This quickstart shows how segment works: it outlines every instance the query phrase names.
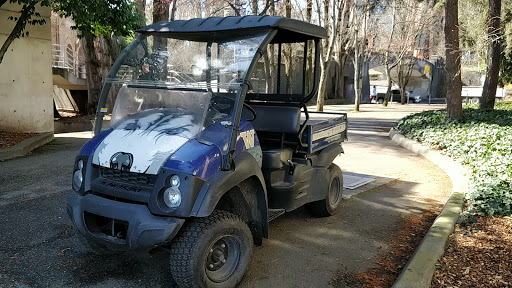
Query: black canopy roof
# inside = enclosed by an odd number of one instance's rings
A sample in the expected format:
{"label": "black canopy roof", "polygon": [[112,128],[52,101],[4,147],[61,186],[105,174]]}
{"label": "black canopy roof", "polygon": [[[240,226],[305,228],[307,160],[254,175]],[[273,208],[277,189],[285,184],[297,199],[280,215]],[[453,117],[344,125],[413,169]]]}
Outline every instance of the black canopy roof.
{"label": "black canopy roof", "polygon": [[187,20],[178,20],[170,22],[159,22],[145,27],[137,32],[144,33],[160,33],[175,38],[187,40],[218,41],[268,32],[272,29],[278,29],[277,33],[272,42],[275,43],[293,43],[318,38],[327,38],[327,33],[324,28],[305,22],[293,19],[283,17],[267,16],[231,16],[229,17],[222,17],[198,18]]}

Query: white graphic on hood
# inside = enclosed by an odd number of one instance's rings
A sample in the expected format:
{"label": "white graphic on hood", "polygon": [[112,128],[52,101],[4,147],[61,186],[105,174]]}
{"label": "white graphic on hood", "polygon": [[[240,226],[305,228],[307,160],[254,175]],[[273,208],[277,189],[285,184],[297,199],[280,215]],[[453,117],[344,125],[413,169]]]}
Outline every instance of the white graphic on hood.
{"label": "white graphic on hood", "polygon": [[193,123],[193,116],[185,113],[183,109],[151,109],[128,117],[120,123],[115,128],[100,144],[96,150],[93,157],[93,163],[105,167],[111,167],[111,159],[113,155],[120,152],[133,154],[133,162],[129,172],[153,174],[157,174],[160,168],[168,158],[191,138],[195,137],[200,128],[198,124]]}

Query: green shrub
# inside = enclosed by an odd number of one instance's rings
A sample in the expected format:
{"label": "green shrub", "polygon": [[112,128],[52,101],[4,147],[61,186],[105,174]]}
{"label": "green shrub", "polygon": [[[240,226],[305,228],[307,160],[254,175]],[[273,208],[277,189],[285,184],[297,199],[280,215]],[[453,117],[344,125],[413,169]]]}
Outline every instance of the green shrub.
{"label": "green shrub", "polygon": [[471,174],[470,179],[470,189],[465,196],[469,206],[468,213],[475,213],[482,216],[489,215],[512,216],[512,103],[498,103],[493,111],[481,111],[472,107],[465,108],[461,119],[447,119],[446,110],[428,111],[408,116],[398,122],[397,129],[411,139],[418,141],[443,150],[451,157],[468,167]]}

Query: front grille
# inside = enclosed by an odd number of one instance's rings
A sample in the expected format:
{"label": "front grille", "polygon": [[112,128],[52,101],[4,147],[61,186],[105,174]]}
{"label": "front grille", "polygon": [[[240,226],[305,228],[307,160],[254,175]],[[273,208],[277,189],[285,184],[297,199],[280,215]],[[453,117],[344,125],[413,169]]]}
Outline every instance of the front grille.
{"label": "front grille", "polygon": [[155,184],[157,177],[156,175],[152,175],[137,173],[126,171],[117,170],[103,167],[100,167],[100,174],[102,178],[110,180],[134,185],[151,187]]}

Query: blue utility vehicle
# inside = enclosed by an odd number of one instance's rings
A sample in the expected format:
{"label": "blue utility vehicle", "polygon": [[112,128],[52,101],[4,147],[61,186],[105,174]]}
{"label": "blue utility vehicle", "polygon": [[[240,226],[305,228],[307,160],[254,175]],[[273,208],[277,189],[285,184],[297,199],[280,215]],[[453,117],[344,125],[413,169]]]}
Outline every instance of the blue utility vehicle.
{"label": "blue utility vehicle", "polygon": [[[72,222],[96,253],[115,254],[127,251],[146,252],[161,248],[170,250],[170,269],[174,280],[182,287],[236,287],[241,280],[249,264],[253,245],[261,245],[264,238],[268,237],[269,221],[282,214],[305,205],[315,216],[331,216],[339,210],[343,189],[342,171],[332,161],[343,151],[341,143],[346,139],[346,114],[312,113],[307,111],[306,104],[317,94],[321,41],[327,34],[323,28],[304,22],[281,17],[259,16],[240,17],[221,17],[157,23],[143,28],[137,37],[121,54],[112,67],[100,96],[94,137],[82,147],[74,165],[72,191],[68,196],[67,209]],[[108,96],[116,96],[114,107],[105,107]],[[293,54],[291,63],[284,63],[284,52]],[[104,126],[103,117],[111,112],[111,122]],[[307,72],[308,59],[312,59],[311,76]]]}

